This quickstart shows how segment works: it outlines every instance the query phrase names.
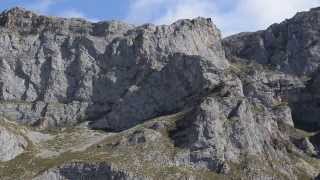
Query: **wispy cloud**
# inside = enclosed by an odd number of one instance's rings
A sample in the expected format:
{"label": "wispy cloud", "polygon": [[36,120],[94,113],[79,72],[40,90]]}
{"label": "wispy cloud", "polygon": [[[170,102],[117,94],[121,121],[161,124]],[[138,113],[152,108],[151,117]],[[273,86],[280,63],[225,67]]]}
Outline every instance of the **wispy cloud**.
{"label": "wispy cloud", "polygon": [[[171,3],[169,2],[171,1],[163,0],[131,0],[128,14],[126,20],[132,23],[139,23],[150,22],[154,20],[156,18],[160,16],[159,11],[161,11],[161,8],[167,9],[167,4]],[[158,7],[159,9],[156,8]]]}
{"label": "wispy cloud", "polygon": [[209,0],[178,0],[180,1],[176,1],[176,4],[172,3],[172,2],[167,4],[168,8],[164,15],[159,17],[160,18],[155,19],[155,23],[160,24],[164,24],[172,22],[178,19],[195,18],[193,17],[204,16],[209,16],[214,12],[215,8],[215,4],[210,2]]}
{"label": "wispy cloud", "polygon": [[52,8],[53,6],[62,4],[67,0],[37,0],[32,3],[27,4],[26,7],[26,8],[42,14],[46,14],[58,16],[68,18],[80,18],[85,19],[89,21],[95,22],[100,21],[97,19],[88,17],[86,14],[78,10],[73,8],[69,9],[65,9],[61,8],[61,10],[52,12]]}
{"label": "wispy cloud", "polygon": [[217,22],[223,29],[226,35],[242,31],[254,30],[263,29],[274,23],[278,23],[286,19],[286,18],[290,18],[300,11],[304,11],[316,6],[319,5],[320,0],[267,0],[269,1],[261,0],[240,0],[235,7],[231,11],[224,13],[214,13],[213,16],[217,18]]}
{"label": "wispy cloud", "polygon": [[319,0],[250,0],[240,0],[236,1],[224,0],[132,0],[129,12],[126,20],[135,23],[152,22],[158,24],[168,24],[178,19],[187,18],[193,18],[199,16],[212,17],[214,22],[221,28],[224,35],[228,35],[243,31],[263,29],[272,24],[273,23],[280,22],[286,18],[290,18],[298,11],[308,10],[310,8],[320,5]]}
{"label": "wispy cloud", "polygon": [[96,22],[100,20],[94,18],[90,18],[85,15],[87,14],[85,14],[82,12],[75,9],[69,9],[65,11],[59,13],[58,16],[59,16],[67,18],[80,18],[85,19],[92,22]]}
{"label": "wispy cloud", "polygon": [[37,0],[33,2],[26,5],[26,8],[31,10],[36,11],[36,12],[45,14],[49,12],[51,6],[52,6],[58,3],[61,0]]}

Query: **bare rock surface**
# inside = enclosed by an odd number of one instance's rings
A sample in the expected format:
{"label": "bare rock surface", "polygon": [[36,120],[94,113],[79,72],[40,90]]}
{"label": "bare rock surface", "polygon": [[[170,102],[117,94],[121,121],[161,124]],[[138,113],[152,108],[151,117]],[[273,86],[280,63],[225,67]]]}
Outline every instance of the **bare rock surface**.
{"label": "bare rock surface", "polygon": [[28,145],[28,143],[24,136],[21,135],[19,131],[14,128],[14,126],[10,126],[10,124],[2,122],[0,122],[0,163],[2,162],[9,161],[13,159],[17,156],[24,152]]}
{"label": "bare rock surface", "polygon": [[[307,12],[303,12],[297,13],[294,17],[279,24],[275,24],[271,26],[266,30],[252,33],[242,33],[225,38],[223,41],[228,59],[232,59],[241,58],[243,63],[256,63],[261,64],[271,70],[280,72],[284,75],[275,82],[261,82],[268,85],[272,88],[277,86],[277,96],[288,102],[291,109],[294,120],[298,126],[302,126],[310,130],[315,130],[319,129],[319,107],[317,103],[319,99],[318,86],[320,50],[320,45],[319,41],[320,37],[319,32],[320,12],[319,8],[314,8]],[[270,74],[275,77],[275,73]]]}
{"label": "bare rock surface", "polygon": [[190,96],[200,95],[205,89],[214,86],[218,80],[214,71],[226,69],[228,65],[220,39],[220,33],[209,19],[200,18],[192,20],[181,20],[169,26],[156,26],[149,24],[137,27],[118,22],[110,22],[90,23],[80,19],[65,19],[41,16],[19,8],[15,8],[4,12],[0,16],[0,33],[1,95],[2,101],[0,111],[5,115],[22,123],[46,127],[54,127],[72,124],[85,120],[98,121],[94,127],[119,131],[133,126],[143,121],[163,114],[181,109],[187,102]]}
{"label": "bare rock surface", "polygon": [[54,169],[49,170],[41,175],[40,175],[33,179],[34,180],[72,180],[79,179],[106,180],[104,179],[113,180],[145,180],[148,178],[140,177],[134,177],[134,176],[120,170],[118,170],[106,164],[86,164],[74,163],[72,164],[67,164],[61,167]]}
{"label": "bare rock surface", "polygon": [[19,134],[0,125],[0,144],[9,149],[0,153],[0,157],[7,162],[0,162],[0,177],[5,180],[18,179],[54,180],[99,179],[242,179],[262,180],[285,179],[295,180],[316,178],[320,174],[319,145],[320,116],[319,111],[320,8],[316,8],[306,12],[302,12],[280,24],[274,24],[266,30],[250,33],[242,33],[221,39],[220,32],[210,19],[198,18],[191,20],[180,20],[170,25],[157,26],[150,24],[136,26],[114,21],[93,23],[80,19],[69,19],[42,16],[20,8],[14,8],[0,14],[0,116],[18,123],[17,128],[23,127]]}
{"label": "bare rock surface", "polygon": [[226,46],[226,52],[233,55],[263,64],[267,64],[290,74],[309,75],[318,69],[319,61],[319,24],[320,12],[318,8],[314,8],[307,12],[303,12],[297,13],[294,17],[279,24],[272,24],[267,30],[250,33],[242,33],[225,38],[224,43]]}

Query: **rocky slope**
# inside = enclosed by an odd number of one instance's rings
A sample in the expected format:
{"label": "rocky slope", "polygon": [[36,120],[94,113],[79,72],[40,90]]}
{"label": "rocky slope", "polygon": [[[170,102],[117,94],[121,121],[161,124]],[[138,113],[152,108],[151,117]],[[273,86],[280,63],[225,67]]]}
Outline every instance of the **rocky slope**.
{"label": "rocky slope", "polygon": [[204,89],[214,86],[216,79],[211,71],[228,68],[228,63],[225,58],[218,31],[208,19],[183,20],[169,26],[162,26],[158,27],[151,25],[136,27],[117,22],[103,22],[94,24],[78,19],[64,19],[40,16],[33,13],[16,8],[3,13],[0,18],[1,34],[2,39],[0,57],[1,63],[1,98],[4,102],[1,106],[0,112],[7,116],[20,122],[45,127],[53,127],[66,125],[89,119],[96,122],[95,127],[106,128],[116,131],[122,130],[159,115],[177,111],[183,108],[190,97],[201,94]]}
{"label": "rocky slope", "polygon": [[0,125],[0,148],[1,146],[0,153],[0,161],[3,162],[8,161],[13,159],[20,154],[24,152],[25,149],[28,145],[28,143],[25,138],[21,135],[19,131],[16,130],[14,126],[11,125],[6,123],[7,125],[4,126],[5,123],[1,122]]}
{"label": "rocky slope", "polygon": [[315,8],[307,12],[303,12],[299,13],[294,17],[281,23],[270,26],[267,30],[254,33],[243,33],[226,38],[224,41],[229,60],[235,57],[245,59],[245,63],[255,62],[269,67],[274,71],[278,71],[286,77],[279,78],[274,82],[268,82],[274,84],[278,91],[276,95],[288,102],[293,112],[294,119],[297,123],[318,129],[320,128],[319,115],[319,86],[318,84],[320,52],[320,29],[319,25],[320,21],[320,8]]}
{"label": "rocky slope", "polygon": [[280,24],[274,24],[264,31],[240,34],[221,39],[220,33],[210,19],[201,18],[178,21],[168,26],[143,25],[138,27],[115,21],[92,23],[79,19],[68,19],[41,16],[20,8],[16,8],[3,12],[0,16],[0,110],[1,114],[0,133],[0,179],[70,180],[83,179],[251,179],[316,179],[320,175],[319,144],[319,133],[320,127],[319,114],[318,89],[320,49],[320,9],[316,8],[306,12],[298,13],[295,17]]}

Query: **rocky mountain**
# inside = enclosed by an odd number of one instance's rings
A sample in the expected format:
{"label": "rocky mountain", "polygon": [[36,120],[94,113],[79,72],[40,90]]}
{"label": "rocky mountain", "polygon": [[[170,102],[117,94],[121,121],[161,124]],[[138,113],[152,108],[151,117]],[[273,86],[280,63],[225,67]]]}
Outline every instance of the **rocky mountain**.
{"label": "rocky mountain", "polygon": [[130,180],[173,179],[246,179],[259,180],[288,179],[292,180],[317,179],[320,175],[320,103],[319,69],[320,59],[320,8],[311,9],[281,23],[270,26],[267,30],[249,33],[242,33],[222,39],[219,30],[210,19],[200,18],[178,21],[170,25],[157,26],[150,24],[136,26],[114,21],[93,23],[80,19],[69,19],[42,16],[20,8],[14,8],[0,13],[0,180],[23,179],[38,180],[117,179]]}

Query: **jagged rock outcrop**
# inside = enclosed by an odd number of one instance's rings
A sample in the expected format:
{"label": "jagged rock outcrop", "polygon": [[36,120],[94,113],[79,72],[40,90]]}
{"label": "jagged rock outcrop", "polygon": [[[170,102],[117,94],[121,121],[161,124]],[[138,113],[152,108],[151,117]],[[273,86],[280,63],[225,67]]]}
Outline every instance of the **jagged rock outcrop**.
{"label": "jagged rock outcrop", "polygon": [[300,12],[291,19],[289,19],[279,24],[274,24],[264,31],[260,31],[253,33],[242,33],[228,37],[224,40],[224,44],[228,47],[226,50],[228,54],[236,55],[238,57],[252,60],[261,64],[268,64],[286,73],[300,75],[309,75],[318,69],[319,63],[319,24],[320,12],[319,8],[314,8],[307,12]]}
{"label": "jagged rock outcrop", "polygon": [[316,153],[319,157],[320,155],[320,133],[319,133],[315,135],[310,138],[310,142],[311,142],[314,148],[315,152],[316,151],[315,155]]}
{"label": "jagged rock outcrop", "polygon": [[118,22],[109,22],[91,23],[78,19],[65,19],[41,16],[19,8],[15,8],[0,14],[0,27],[1,97],[2,101],[0,110],[3,114],[23,123],[48,127],[62,126],[66,124],[71,124],[88,119],[92,121],[99,120],[92,126],[117,131],[130,127],[150,118],[180,110],[190,99],[189,97],[199,95],[216,84],[219,78],[214,72],[227,68],[228,64],[221,44],[219,31],[214,27],[210,19],[199,18],[192,20],[181,20],[169,26],[144,25],[139,27],[135,27]]}
{"label": "jagged rock outcrop", "polygon": [[147,180],[147,178],[145,177],[136,177],[127,173],[112,167],[110,165],[104,164],[91,164],[71,163],[73,164],[68,164],[58,168],[49,170],[41,175],[33,179],[36,180],[74,180],[78,179],[99,180],[106,180],[104,179],[113,180]]}
{"label": "jagged rock outcrop", "polygon": [[[320,36],[319,32],[320,16],[320,8],[314,8],[307,12],[303,12],[299,13],[291,19],[289,19],[279,24],[274,24],[264,31],[260,31],[253,33],[242,33],[228,37],[223,41],[228,59],[240,58],[246,63],[254,62],[266,66],[270,69],[276,71],[280,71],[283,76],[276,82],[279,88],[277,91],[278,96],[288,102],[292,110],[293,117],[297,124],[301,126],[306,125],[306,120],[309,124],[305,128],[319,128],[319,122],[318,89],[317,81],[319,68],[320,50]],[[270,84],[272,82],[266,82]]]}
{"label": "jagged rock outcrop", "polygon": [[[197,167],[205,167],[220,173],[229,174],[231,164],[246,164],[246,168],[247,174],[241,175],[244,177],[250,177],[250,179],[269,179],[276,178],[275,172],[282,174],[290,179],[297,179],[294,175],[294,168],[288,155],[291,144],[289,138],[279,128],[279,124],[285,124],[289,126],[293,124],[290,112],[288,107],[278,108],[274,108],[264,105],[262,100],[258,96],[253,99],[249,96],[245,96],[242,88],[243,86],[239,78],[234,77],[228,81],[224,80],[225,84],[211,93],[188,115],[183,119],[177,122],[177,129],[174,130],[171,135],[176,145],[181,148],[189,149],[190,162]],[[274,169],[273,172],[263,171],[259,171],[259,168],[266,169]],[[267,163],[263,164],[258,162],[270,162],[271,166]],[[259,172],[257,176],[252,172]]]}
{"label": "jagged rock outcrop", "polygon": [[[320,25],[320,8],[315,8],[308,12],[298,13],[295,17],[280,24],[275,24],[266,30],[252,33],[243,33],[222,39],[219,31],[209,19],[201,18],[190,20],[180,20],[168,26],[143,25],[137,27],[116,21],[91,23],[81,19],[67,19],[43,16],[18,8],[0,13],[0,115],[16,122],[49,130],[48,138],[35,143],[20,157],[0,165],[0,173],[5,179],[19,178],[52,179],[192,179],[294,179],[315,179],[320,174],[319,147],[319,135],[297,129],[297,127],[312,131],[320,130],[318,94],[319,94]],[[15,155],[4,155],[10,159],[23,152],[20,140],[11,138]],[[76,125],[84,121],[90,121],[88,126],[81,124],[81,129]],[[5,167],[11,167],[9,173],[1,172]],[[101,128],[107,132],[95,131]]]}
{"label": "jagged rock outcrop", "polygon": [[2,162],[9,161],[13,159],[17,156],[24,152],[25,149],[27,148],[28,144],[27,140],[13,127],[8,126],[4,126],[4,123],[1,122],[0,125],[0,163]]}

